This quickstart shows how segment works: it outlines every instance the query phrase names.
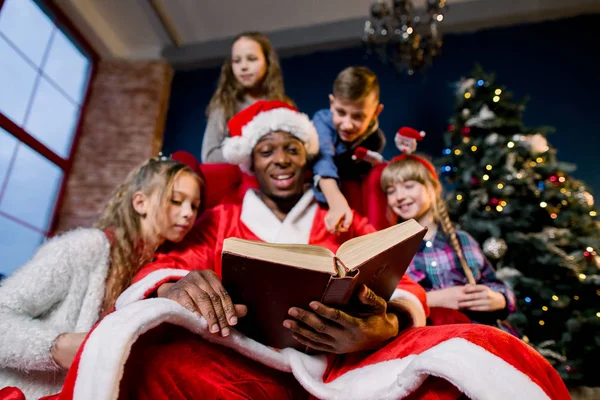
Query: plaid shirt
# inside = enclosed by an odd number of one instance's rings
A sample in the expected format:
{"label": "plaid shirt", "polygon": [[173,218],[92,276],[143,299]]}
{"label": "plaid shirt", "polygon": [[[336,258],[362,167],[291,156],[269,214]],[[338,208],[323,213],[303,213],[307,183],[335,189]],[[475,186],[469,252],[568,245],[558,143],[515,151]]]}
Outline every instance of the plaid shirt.
{"label": "plaid shirt", "polygon": [[[427,291],[432,290],[437,290],[453,286],[464,285],[468,283],[458,257],[440,226],[433,239],[422,242],[409,267],[407,273]],[[511,289],[496,277],[495,270],[483,254],[479,245],[469,234],[463,231],[457,230],[456,235],[467,263],[471,270],[477,283],[485,285],[494,291],[502,293],[506,299],[508,311],[513,312],[516,308],[516,299]]]}

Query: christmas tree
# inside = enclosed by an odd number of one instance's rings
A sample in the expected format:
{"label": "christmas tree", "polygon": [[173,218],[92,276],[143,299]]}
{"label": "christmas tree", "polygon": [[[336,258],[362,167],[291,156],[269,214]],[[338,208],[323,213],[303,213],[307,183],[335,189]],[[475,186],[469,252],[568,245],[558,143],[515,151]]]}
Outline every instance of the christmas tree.
{"label": "christmas tree", "polygon": [[494,81],[494,77],[477,67],[470,78],[461,80],[458,86],[456,112],[445,136],[446,148],[438,162],[449,195],[447,201],[450,214],[454,221],[478,240],[488,258],[494,263],[500,277],[510,284],[518,299],[518,311],[507,319],[526,341],[543,354],[558,371],[567,384],[595,386],[595,365],[600,358],[600,255],[600,229],[593,197],[584,183],[570,176],[575,166],[557,161],[556,150],[547,143],[548,128],[528,128],[523,125],[522,116],[526,101],[514,101],[512,94]]}

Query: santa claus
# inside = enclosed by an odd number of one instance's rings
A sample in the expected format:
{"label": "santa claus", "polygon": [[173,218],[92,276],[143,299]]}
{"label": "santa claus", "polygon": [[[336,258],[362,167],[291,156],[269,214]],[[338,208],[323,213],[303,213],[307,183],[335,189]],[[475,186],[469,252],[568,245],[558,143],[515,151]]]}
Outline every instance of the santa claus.
{"label": "santa claus", "polygon": [[423,289],[405,276],[391,299],[381,299],[364,286],[358,294],[359,301],[371,307],[368,315],[351,315],[316,301],[289,309],[289,318],[281,322],[299,342],[317,351],[310,355],[291,349],[274,349],[250,339],[235,329],[238,320],[246,314],[246,306],[234,304],[220,283],[222,246],[224,238],[233,237],[272,242],[317,244],[336,250],[346,239],[375,231],[363,218],[356,215],[349,231],[338,236],[327,233],[323,221],[327,211],[314,200],[312,191],[304,184],[308,160],[318,152],[317,134],[309,119],[285,103],[274,101],[259,101],[229,121],[231,137],[224,142],[224,156],[256,175],[260,190],[247,192],[241,205],[223,205],[207,211],[184,242],[164,253],[138,273],[132,286],[119,297],[116,311],[104,318],[89,335],[69,372],[61,399],[114,399],[118,398],[159,399],[199,398],[210,399],[398,399],[451,399],[468,397],[475,399],[568,399],[569,395],[558,374],[537,352],[514,337],[494,328],[475,325],[456,325],[424,327],[427,311]]}

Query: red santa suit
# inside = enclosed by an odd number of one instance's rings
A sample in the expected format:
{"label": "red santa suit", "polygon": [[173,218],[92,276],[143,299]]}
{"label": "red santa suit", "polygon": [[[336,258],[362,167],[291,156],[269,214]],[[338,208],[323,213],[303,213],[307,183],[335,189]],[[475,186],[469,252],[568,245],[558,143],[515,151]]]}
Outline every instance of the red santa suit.
{"label": "red santa suit", "polygon": [[318,244],[334,250],[347,238],[374,231],[363,218],[356,216],[349,232],[338,237],[328,234],[323,223],[326,211],[314,202],[311,191],[307,192],[281,223],[253,191],[248,191],[242,205],[218,206],[206,214],[185,241],[140,271],[134,284],[117,300],[117,311],[105,317],[89,335],[76,358],[66,380],[60,399],[114,399],[119,398],[156,399],[196,398],[211,399],[291,399],[312,397],[326,399],[455,399],[465,395],[475,399],[569,399],[569,394],[555,370],[532,348],[510,335],[491,327],[474,325],[422,326],[427,310],[423,290],[408,278],[403,279],[394,295],[397,304],[411,315],[414,327],[402,331],[395,340],[379,350],[341,355],[309,355],[290,349],[277,350],[260,344],[235,330],[226,338],[208,332],[207,323],[168,298],[150,298],[162,283],[179,279],[194,268],[211,268],[220,275],[220,257],[223,239],[229,237],[269,241]]}

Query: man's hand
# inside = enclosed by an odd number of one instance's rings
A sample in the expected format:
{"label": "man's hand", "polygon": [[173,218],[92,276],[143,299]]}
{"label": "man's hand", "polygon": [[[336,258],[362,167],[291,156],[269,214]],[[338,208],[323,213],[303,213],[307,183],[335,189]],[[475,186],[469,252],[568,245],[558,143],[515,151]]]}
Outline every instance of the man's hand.
{"label": "man's hand", "polygon": [[479,284],[480,285],[468,285],[464,287],[464,294],[458,303],[459,310],[460,309],[475,311],[489,312],[504,309],[506,306],[506,299],[502,293],[496,292],[491,289],[487,286]]}
{"label": "man's hand", "polygon": [[51,349],[51,355],[56,364],[65,370],[69,369],[82,343],[87,335],[87,333],[63,333],[57,337]]}
{"label": "man's hand", "polygon": [[395,314],[387,312],[387,303],[364,285],[359,292],[359,301],[371,311],[363,314],[358,318],[336,309],[328,307],[316,301],[309,304],[313,312],[297,308],[291,308],[288,313],[296,320],[285,320],[282,325],[294,332],[293,337],[299,342],[315,350],[339,354],[375,349],[380,349],[399,333],[398,320]]}
{"label": "man's hand", "polygon": [[184,277],[175,283],[164,283],[157,291],[158,296],[170,299],[175,301],[188,310],[199,316],[206,318],[210,333],[220,333],[224,337],[228,336],[230,332],[229,327],[237,324],[238,318],[247,314],[247,307],[243,305],[234,305],[229,295],[222,285],[216,274],[211,270],[193,270]]}

